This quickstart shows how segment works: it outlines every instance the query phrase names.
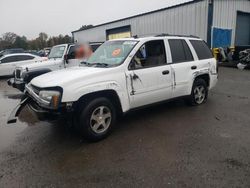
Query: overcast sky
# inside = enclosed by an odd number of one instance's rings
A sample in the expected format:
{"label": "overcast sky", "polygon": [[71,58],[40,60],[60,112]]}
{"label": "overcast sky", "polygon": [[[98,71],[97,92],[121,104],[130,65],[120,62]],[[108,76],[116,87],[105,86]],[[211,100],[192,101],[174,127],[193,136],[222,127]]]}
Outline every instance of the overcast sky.
{"label": "overcast sky", "polygon": [[40,32],[45,32],[50,36],[56,36],[60,34],[67,34],[71,35],[71,31],[79,29],[83,25],[88,24],[92,24],[94,25],[142,13],[158,9],[189,0],[88,0],[90,1],[84,0],[0,0],[0,35],[6,32],[13,32],[19,35],[24,35],[29,39],[36,38]]}

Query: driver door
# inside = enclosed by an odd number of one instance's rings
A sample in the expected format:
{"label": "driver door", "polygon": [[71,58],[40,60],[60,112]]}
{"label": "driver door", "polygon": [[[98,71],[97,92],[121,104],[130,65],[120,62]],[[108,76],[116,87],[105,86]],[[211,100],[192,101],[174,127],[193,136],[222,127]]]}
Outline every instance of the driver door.
{"label": "driver door", "polygon": [[66,67],[69,67],[78,66],[80,62],[80,60],[76,58],[76,52],[77,46],[75,45],[70,45],[68,49],[67,56]]}
{"label": "driver door", "polygon": [[137,52],[133,58],[129,66],[129,69],[126,76],[127,78],[127,86],[129,93],[131,104],[131,108],[134,108],[162,101],[171,98],[172,94],[172,86],[171,67],[167,64],[166,53],[165,47],[164,40],[155,40],[147,42],[143,45],[141,47]]}

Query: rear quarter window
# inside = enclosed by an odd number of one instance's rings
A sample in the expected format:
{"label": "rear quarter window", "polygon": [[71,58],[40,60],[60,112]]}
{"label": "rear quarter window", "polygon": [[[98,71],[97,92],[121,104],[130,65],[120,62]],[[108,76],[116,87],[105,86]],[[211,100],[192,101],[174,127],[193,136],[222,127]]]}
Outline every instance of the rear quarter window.
{"label": "rear quarter window", "polygon": [[212,52],[205,42],[204,41],[196,40],[190,40],[191,43],[193,47],[194,48],[197,55],[200,60],[213,58]]}
{"label": "rear quarter window", "polygon": [[193,61],[193,57],[191,52],[185,40],[181,39],[169,39],[168,41],[170,46],[172,58],[172,62],[174,63],[178,63],[185,62]]}

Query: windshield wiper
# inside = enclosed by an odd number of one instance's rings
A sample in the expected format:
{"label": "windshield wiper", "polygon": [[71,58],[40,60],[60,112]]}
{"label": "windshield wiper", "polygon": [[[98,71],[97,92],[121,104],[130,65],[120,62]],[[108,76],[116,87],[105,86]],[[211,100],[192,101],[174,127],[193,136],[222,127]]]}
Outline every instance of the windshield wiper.
{"label": "windshield wiper", "polygon": [[111,66],[109,64],[105,63],[94,63],[90,65],[96,66],[105,67]]}
{"label": "windshield wiper", "polygon": [[106,67],[111,66],[109,64],[105,63],[89,63],[84,61],[79,64],[82,64],[88,66],[95,66],[102,67]]}
{"label": "windshield wiper", "polygon": [[89,65],[90,65],[90,63],[83,61],[84,62],[80,62],[80,64]]}

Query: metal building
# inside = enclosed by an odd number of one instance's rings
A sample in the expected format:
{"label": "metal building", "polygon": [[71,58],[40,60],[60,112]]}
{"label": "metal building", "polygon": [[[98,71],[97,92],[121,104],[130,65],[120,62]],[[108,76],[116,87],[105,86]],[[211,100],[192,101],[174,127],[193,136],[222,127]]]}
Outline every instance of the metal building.
{"label": "metal building", "polygon": [[218,47],[236,45],[250,45],[250,0],[192,0],[187,2],[173,6],[142,14],[114,21],[98,25],[88,29],[82,30],[77,30],[72,32],[75,41],[81,42],[86,41],[94,42],[95,41],[104,41],[110,39],[133,36],[135,35],[142,36],[166,33],[170,34],[193,35],[200,37],[206,41],[213,47]]}

